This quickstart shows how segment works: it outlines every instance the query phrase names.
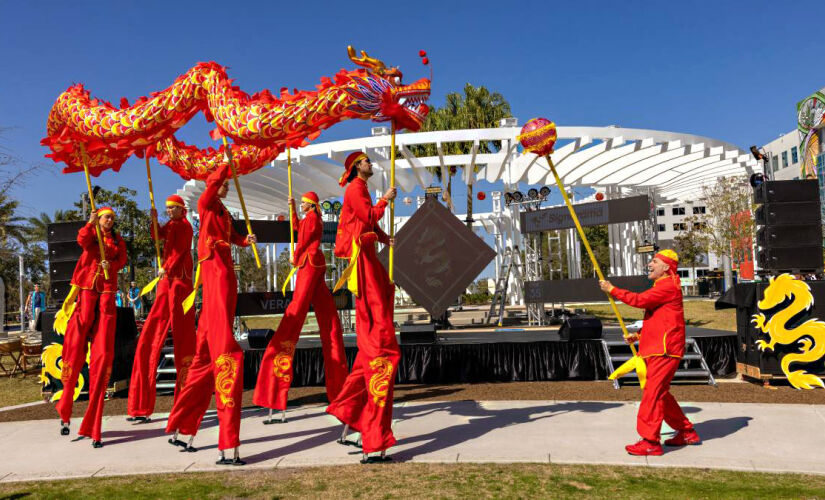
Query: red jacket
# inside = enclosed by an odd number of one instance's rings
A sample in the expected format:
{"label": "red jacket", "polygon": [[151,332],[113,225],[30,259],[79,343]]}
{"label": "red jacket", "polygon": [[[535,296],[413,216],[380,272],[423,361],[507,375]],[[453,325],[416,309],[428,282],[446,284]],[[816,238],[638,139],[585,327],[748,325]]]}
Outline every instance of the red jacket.
{"label": "red jacket", "polygon": [[77,240],[83,251],[77,263],[72,276],[71,284],[83,289],[92,290],[102,293],[115,293],[118,288],[118,272],[126,264],[127,256],[125,242],[120,236],[112,232],[106,233],[100,230],[103,237],[105,258],[110,264],[108,271],[109,280],[105,279],[102,267],[100,267],[100,252],[95,229],[92,224],[88,223],[79,230]]}
{"label": "red jacket", "polygon": [[378,222],[381,218],[387,205],[387,201],[382,198],[373,207],[372,200],[366,182],[357,176],[346,188],[336,236],[335,255],[340,258],[350,258],[352,249],[352,242],[356,241],[359,245],[367,242],[360,239],[365,234],[373,233],[379,242],[389,245],[389,237],[378,227]]}
{"label": "red jacket", "polygon": [[[186,218],[170,219],[166,224],[158,227],[159,239],[164,240],[163,255],[163,266],[169,279],[185,279],[191,281],[193,264],[191,252],[191,244],[193,236],[192,226]],[[150,232],[154,239],[158,239],[154,232],[154,223]]]}
{"label": "red jacket", "polygon": [[293,226],[298,229],[298,239],[295,249],[292,261],[296,268],[301,268],[308,263],[314,267],[325,267],[326,263],[324,255],[320,248],[321,240],[323,232],[323,223],[320,216],[317,211],[313,209],[308,212],[302,220],[299,220],[294,210],[292,214],[293,220]]}
{"label": "red jacket", "polygon": [[634,293],[617,287],[611,288],[610,295],[630,306],[645,309],[643,326],[640,333],[639,350],[639,355],[643,357],[656,356],[662,356],[683,357],[685,350],[685,325],[682,295],[679,277],[673,274],[668,274],[656,280],[651,288],[641,293]]}
{"label": "red jacket", "polygon": [[242,246],[248,246],[245,237],[240,235],[233,229],[231,217],[218,196],[218,190],[231,174],[228,164],[224,164],[207,177],[206,188],[199,198],[198,207],[200,223],[198,245],[198,251],[199,263],[212,257],[216,248],[225,250],[224,258],[230,258],[229,249],[231,244]]}

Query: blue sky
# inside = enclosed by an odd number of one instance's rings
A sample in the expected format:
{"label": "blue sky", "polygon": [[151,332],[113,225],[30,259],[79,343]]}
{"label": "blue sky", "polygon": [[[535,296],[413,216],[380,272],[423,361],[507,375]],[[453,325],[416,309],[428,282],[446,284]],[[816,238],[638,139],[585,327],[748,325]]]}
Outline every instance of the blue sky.
{"label": "blue sky", "polygon": [[[806,26],[804,20],[821,6],[816,2],[568,2],[274,2],[4,2],[0,19],[0,48],[4,58],[0,80],[0,127],[8,127],[0,136],[0,147],[29,164],[45,164],[39,176],[13,192],[26,216],[69,207],[84,189],[82,174],[59,175],[60,166],[43,157],[47,151],[40,144],[49,110],[56,96],[74,82],[83,82],[95,96],[116,102],[162,89],[198,61],[214,60],[226,66],[238,85],[247,92],[283,87],[312,88],[319,78],[350,66],[345,50],[348,43],[403,69],[408,81],[425,75],[417,54],[419,49],[427,49],[434,68],[432,105],[442,105],[446,93],[460,90],[467,81],[504,94],[521,124],[535,116],[546,116],[563,125],[617,125],[691,133],[729,141],[741,147],[765,143],[795,127],[795,103],[825,84],[821,63],[823,50],[814,25]],[[134,158],[117,174],[107,172],[95,182],[109,189],[128,184],[148,204],[144,166]],[[350,121],[326,130],[318,142],[369,135],[370,122]],[[215,145],[206,135],[208,128],[201,118],[181,130],[181,139],[203,145]],[[165,169],[155,167],[155,189],[158,197],[176,190],[183,182]],[[489,198],[475,210],[489,210]]]}

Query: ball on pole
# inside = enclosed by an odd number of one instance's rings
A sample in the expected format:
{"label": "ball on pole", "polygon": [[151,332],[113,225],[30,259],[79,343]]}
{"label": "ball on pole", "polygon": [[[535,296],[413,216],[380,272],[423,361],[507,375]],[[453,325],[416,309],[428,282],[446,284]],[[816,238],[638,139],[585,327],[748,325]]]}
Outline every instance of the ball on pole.
{"label": "ball on pole", "polygon": [[534,118],[526,123],[522,128],[518,139],[525,150],[540,156],[545,156],[551,154],[557,138],[557,133],[555,124],[551,121],[545,118]]}

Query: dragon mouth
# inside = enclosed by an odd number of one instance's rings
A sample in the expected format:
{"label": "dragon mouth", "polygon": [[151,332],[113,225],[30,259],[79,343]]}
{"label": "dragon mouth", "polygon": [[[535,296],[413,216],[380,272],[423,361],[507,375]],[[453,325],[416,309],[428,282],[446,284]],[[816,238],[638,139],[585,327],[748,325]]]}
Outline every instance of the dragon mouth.
{"label": "dragon mouth", "polygon": [[430,80],[423,78],[411,84],[394,89],[393,94],[397,102],[401,109],[403,116],[404,128],[414,131],[419,129],[427,115],[429,111],[429,107],[424,103],[430,98]]}

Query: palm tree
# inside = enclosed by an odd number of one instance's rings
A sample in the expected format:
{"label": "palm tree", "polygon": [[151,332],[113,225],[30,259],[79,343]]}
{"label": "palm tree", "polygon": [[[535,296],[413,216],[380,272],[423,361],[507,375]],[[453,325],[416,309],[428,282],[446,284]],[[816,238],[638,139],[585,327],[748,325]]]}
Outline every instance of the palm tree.
{"label": "palm tree", "polygon": [[[463,94],[451,93],[446,96],[445,105],[440,108],[433,108],[422,126],[421,131],[433,131],[497,127],[501,119],[511,116],[510,104],[499,92],[491,92],[484,86],[476,87],[468,83],[464,85]],[[441,145],[445,155],[454,154],[469,154],[474,144],[467,142],[454,142]],[[467,226],[472,228],[473,192],[473,185],[468,183],[467,204]],[[414,154],[422,156],[432,156],[438,154],[434,145],[423,145],[415,149]],[[484,154],[498,151],[497,145],[490,142],[479,143],[477,154]],[[446,199],[451,199],[452,176],[455,172],[451,170],[447,180]],[[430,169],[444,185],[439,166]],[[479,165],[474,165],[474,172],[478,171]],[[468,164],[463,168],[469,168]]]}
{"label": "palm tree", "polygon": [[79,216],[75,210],[63,210],[57,209],[52,217],[42,211],[38,217],[30,217],[26,219],[28,223],[27,234],[32,241],[47,242],[48,226],[51,224],[61,222],[68,222],[80,220]]}
{"label": "palm tree", "polygon": [[5,193],[0,193],[0,244],[5,243],[10,239],[15,240],[23,246],[27,245],[26,229],[23,223],[24,219],[15,214],[17,208],[20,203],[16,200],[9,199]]}

